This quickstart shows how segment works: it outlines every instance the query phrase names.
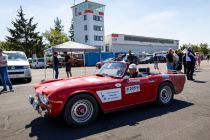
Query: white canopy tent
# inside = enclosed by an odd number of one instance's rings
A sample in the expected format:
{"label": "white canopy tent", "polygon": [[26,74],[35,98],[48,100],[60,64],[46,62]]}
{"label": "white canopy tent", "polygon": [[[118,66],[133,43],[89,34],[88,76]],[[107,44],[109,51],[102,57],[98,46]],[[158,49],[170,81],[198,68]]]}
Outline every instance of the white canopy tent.
{"label": "white canopy tent", "polygon": [[84,52],[91,51],[95,51],[99,50],[99,48],[91,46],[84,44],[74,42],[70,41],[68,41],[68,42],[54,46],[50,48],[45,50],[45,53],[61,52],[68,52],[79,51],[81,52],[84,51],[82,52],[86,51]]}
{"label": "white canopy tent", "polygon": [[[97,51],[101,51],[100,50],[99,48],[88,45],[75,42],[69,41],[67,42],[65,42],[65,43],[54,46],[45,50],[44,49],[45,55],[45,61],[46,59],[46,55],[49,54],[53,54],[55,52],[83,52],[84,62],[84,68],[85,74],[86,76],[85,61],[85,52]],[[46,78],[46,69],[45,71],[45,80]],[[54,76],[54,69],[53,71],[53,78]]]}

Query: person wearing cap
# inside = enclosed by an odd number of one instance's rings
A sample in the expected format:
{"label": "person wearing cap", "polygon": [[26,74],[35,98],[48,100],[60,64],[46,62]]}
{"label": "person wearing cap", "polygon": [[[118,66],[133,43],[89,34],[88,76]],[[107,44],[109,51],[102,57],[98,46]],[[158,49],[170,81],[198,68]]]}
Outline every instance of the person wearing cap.
{"label": "person wearing cap", "polygon": [[130,64],[129,67],[129,74],[130,78],[134,78],[138,77],[137,65],[135,64]]}
{"label": "person wearing cap", "polygon": [[9,87],[10,92],[13,92],[14,91],[12,85],[12,84],[9,78],[8,73],[7,63],[8,59],[7,61],[8,58],[7,55],[3,54],[3,50],[1,48],[0,51],[0,76],[2,83],[3,87],[4,88],[0,91],[3,92],[7,91],[7,84]]}

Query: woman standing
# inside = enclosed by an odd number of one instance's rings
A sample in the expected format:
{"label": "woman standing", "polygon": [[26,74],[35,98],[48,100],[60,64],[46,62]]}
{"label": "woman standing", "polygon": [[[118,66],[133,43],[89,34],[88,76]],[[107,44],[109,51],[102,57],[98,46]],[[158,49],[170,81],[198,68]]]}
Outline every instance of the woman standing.
{"label": "woman standing", "polygon": [[201,57],[200,53],[199,55],[198,53],[196,56],[197,65],[200,70]]}

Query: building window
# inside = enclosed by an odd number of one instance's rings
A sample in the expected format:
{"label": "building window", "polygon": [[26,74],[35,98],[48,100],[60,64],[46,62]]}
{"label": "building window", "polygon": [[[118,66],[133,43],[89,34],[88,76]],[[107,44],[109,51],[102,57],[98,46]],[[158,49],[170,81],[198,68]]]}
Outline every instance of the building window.
{"label": "building window", "polygon": [[88,40],[88,35],[85,35],[85,42],[89,41]]}
{"label": "building window", "polygon": [[124,40],[127,41],[134,41],[145,42],[160,43],[174,44],[174,40],[165,39],[153,38],[144,37],[132,36],[126,36],[128,35],[124,36]]}
{"label": "building window", "polygon": [[77,8],[75,8],[75,16],[77,16]]}
{"label": "building window", "polygon": [[103,31],[103,27],[101,26],[94,25],[94,27],[93,25],[94,31]]}
{"label": "building window", "polygon": [[84,25],[84,30],[87,31],[88,30],[87,25]]}
{"label": "building window", "polygon": [[84,20],[87,20],[87,15],[84,15]]}
{"label": "building window", "polygon": [[101,16],[99,16],[93,15],[93,20],[98,21],[103,21],[103,17]]}
{"label": "building window", "polygon": [[97,41],[103,41],[103,36],[94,36],[94,40]]}

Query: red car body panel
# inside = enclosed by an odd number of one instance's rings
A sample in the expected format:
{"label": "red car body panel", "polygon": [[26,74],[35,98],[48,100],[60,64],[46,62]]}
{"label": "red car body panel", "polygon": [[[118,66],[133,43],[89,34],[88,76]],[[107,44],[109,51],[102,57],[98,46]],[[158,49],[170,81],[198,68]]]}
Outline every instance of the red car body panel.
{"label": "red car body panel", "polygon": [[[79,94],[84,93],[92,95],[97,101],[103,112],[105,113],[121,109],[124,109],[132,106],[154,101],[156,100],[157,90],[161,83],[166,82],[170,82],[174,86],[175,94],[181,93],[184,87],[185,81],[185,74],[163,74],[159,73],[154,75],[149,75],[145,77],[131,78],[127,79],[97,76],[77,77],[66,79],[52,80],[41,83],[34,86],[37,94],[44,94],[48,97],[49,101],[49,105],[41,105],[42,108],[48,110],[48,116],[55,117],[61,114],[66,104],[71,97]],[[115,90],[119,94],[114,98],[119,98],[118,100],[112,99],[114,101],[104,102],[102,101],[105,100],[101,97],[99,92],[109,92],[109,90],[114,92]],[[130,93],[131,90],[136,90],[136,92]]]}

